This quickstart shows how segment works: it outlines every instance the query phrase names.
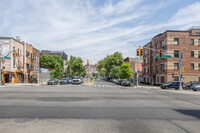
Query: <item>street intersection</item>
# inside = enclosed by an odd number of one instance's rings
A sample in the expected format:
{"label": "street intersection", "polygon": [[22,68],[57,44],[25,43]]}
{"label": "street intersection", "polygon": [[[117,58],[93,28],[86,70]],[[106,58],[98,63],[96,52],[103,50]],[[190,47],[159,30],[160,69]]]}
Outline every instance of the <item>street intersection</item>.
{"label": "street intersection", "polygon": [[162,133],[198,133],[200,129],[200,102],[199,104],[200,98],[198,92],[192,94],[182,93],[178,91],[168,91],[143,87],[139,88],[119,86],[115,84],[101,80],[95,80],[93,86],[81,85],[69,85],[59,86],[61,85],[51,86],[46,85],[38,86],[29,86],[3,87],[0,88],[0,132],[5,133],[15,132],[16,133],[36,133],[40,132],[45,133],[56,133],[54,132],[63,133],[69,132],[80,133],[84,132],[87,133],[101,132],[110,133],[153,133],[157,132]]}

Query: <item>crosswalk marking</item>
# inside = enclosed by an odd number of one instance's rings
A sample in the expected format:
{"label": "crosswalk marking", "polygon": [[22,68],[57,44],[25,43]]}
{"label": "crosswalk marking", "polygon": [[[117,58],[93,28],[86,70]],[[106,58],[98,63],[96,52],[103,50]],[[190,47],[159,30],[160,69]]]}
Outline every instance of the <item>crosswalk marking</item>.
{"label": "crosswalk marking", "polygon": [[[98,84],[91,85],[91,87],[102,87],[102,88],[109,88],[109,87],[123,87],[119,85],[98,85]],[[81,87],[81,86],[85,86],[84,84],[81,84],[81,85],[75,85],[75,84],[67,84],[67,85],[46,85],[46,86],[52,86],[53,87],[53,86],[63,86],[63,87]],[[86,86],[88,86],[86,85]],[[90,86],[90,85],[89,86]]]}

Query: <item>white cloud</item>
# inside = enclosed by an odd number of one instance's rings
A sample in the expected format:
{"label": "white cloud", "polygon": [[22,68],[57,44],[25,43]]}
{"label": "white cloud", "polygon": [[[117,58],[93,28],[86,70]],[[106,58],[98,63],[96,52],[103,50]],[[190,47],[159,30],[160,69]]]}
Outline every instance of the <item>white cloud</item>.
{"label": "white cloud", "polygon": [[[0,30],[6,35],[16,37],[14,36],[20,35],[22,39],[36,46],[40,49],[61,50],[65,50],[67,54],[83,57],[83,59],[92,59],[94,62],[102,58],[107,54],[111,54],[116,51],[121,51],[124,56],[135,56],[135,48],[130,46],[126,41],[131,41],[138,42],[146,40],[149,41],[155,35],[170,27],[183,28],[193,24],[198,24],[200,21],[200,15],[197,8],[200,7],[200,3],[195,3],[186,7],[181,9],[175,14],[167,21],[151,22],[152,16],[166,6],[174,3],[171,1],[166,4],[166,2],[160,1],[152,5],[146,0],[120,0],[117,2],[113,0],[104,0],[104,3],[98,3],[98,7],[96,4],[100,1],[88,0],[58,0],[60,1],[52,0],[30,0],[26,1],[22,0],[17,1],[11,0],[3,1],[3,3],[12,3],[8,10],[2,10],[4,13],[0,12],[0,17],[2,18]],[[0,4],[0,8],[4,8],[4,4]]]}

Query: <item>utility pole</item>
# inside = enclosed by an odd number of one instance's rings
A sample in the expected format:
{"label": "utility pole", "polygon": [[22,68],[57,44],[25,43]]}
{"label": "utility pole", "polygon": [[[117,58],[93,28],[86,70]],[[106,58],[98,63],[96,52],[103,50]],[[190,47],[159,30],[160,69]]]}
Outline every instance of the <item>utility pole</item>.
{"label": "utility pole", "polygon": [[136,85],[138,88],[138,58],[136,59],[137,67],[137,71],[136,75],[137,77],[137,81]]}
{"label": "utility pole", "polygon": [[179,90],[183,90],[182,85],[182,80],[181,82],[182,76],[181,70],[182,66],[182,52],[180,52],[180,56],[179,65],[180,72],[179,79],[180,84],[179,82]]}

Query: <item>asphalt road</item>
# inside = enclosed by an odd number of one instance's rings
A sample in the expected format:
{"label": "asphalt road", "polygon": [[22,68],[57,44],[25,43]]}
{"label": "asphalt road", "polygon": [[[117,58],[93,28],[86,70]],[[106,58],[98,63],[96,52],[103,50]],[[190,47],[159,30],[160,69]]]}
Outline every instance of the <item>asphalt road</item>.
{"label": "asphalt road", "polygon": [[194,94],[181,93],[178,91],[164,91],[159,89],[141,88],[124,87],[100,80],[96,80],[92,86],[79,85],[55,86],[29,86],[7,87],[0,87],[0,133],[56,133],[54,132],[63,133],[67,132],[72,133],[191,133],[200,133],[200,97],[199,92],[194,92]]}

